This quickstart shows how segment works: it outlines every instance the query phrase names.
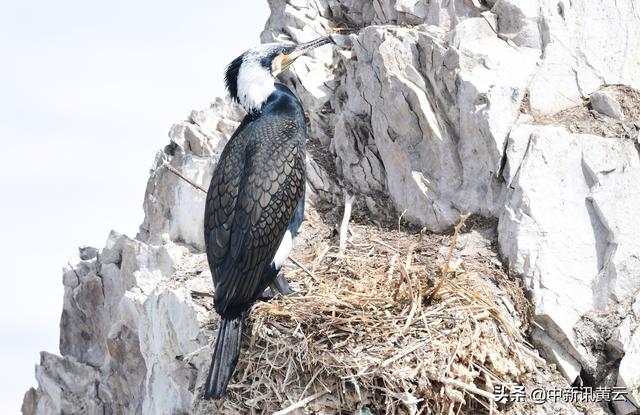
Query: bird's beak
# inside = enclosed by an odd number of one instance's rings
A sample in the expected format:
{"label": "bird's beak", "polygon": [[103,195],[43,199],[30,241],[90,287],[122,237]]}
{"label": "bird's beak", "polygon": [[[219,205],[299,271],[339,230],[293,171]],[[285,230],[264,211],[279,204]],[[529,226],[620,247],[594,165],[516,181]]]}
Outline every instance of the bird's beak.
{"label": "bird's beak", "polygon": [[331,36],[325,36],[308,42],[297,45],[292,52],[287,55],[285,55],[282,64],[283,70],[289,67],[297,58],[306,54],[312,50],[320,46],[334,42]]}

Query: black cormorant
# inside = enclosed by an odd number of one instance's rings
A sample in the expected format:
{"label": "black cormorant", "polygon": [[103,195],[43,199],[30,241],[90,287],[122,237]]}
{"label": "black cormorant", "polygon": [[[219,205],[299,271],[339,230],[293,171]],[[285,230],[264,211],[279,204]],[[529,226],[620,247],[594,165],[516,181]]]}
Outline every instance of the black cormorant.
{"label": "black cormorant", "polygon": [[333,42],[329,36],[298,45],[282,43],[265,44],[249,50],[231,62],[227,68],[225,76],[226,86],[231,97],[243,106],[247,114],[223,150],[213,175],[206,199],[204,232],[207,256],[215,287],[214,304],[220,320],[212,361],[204,392],[205,399],[218,399],[223,396],[238,360],[244,318],[249,308],[262,294],[267,287],[285,293],[290,290],[284,277],[277,275],[288,255],[295,235],[302,220],[304,209],[305,163],[305,143],[307,136],[303,107],[297,97],[285,86],[275,82],[275,76],[290,66],[296,58],[319,46]]}

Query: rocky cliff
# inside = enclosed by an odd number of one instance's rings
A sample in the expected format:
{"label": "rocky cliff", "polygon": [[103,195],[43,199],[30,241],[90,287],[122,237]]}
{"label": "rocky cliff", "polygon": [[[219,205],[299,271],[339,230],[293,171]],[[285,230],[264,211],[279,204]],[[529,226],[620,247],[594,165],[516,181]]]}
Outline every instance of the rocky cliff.
{"label": "rocky cliff", "polygon": [[[599,411],[633,414],[640,404],[640,229],[635,215],[640,211],[640,69],[640,11],[632,0],[574,1],[454,0],[297,1],[270,0],[271,13],[261,40],[305,41],[333,32],[341,47],[320,49],[310,58],[298,61],[283,79],[299,96],[307,112],[310,130],[307,191],[310,206],[308,236],[297,252],[332,239],[331,227],[347,193],[356,196],[355,216],[378,227],[398,218],[435,233],[450,231],[464,212],[486,223],[490,241],[474,252],[523,283],[531,303],[530,340],[547,363],[555,364],[567,384],[626,387],[630,392],[629,401],[600,406]],[[61,357],[43,352],[36,374],[39,387],[26,392],[23,413],[185,413],[210,411],[199,403],[198,392],[206,372],[216,320],[211,310],[211,280],[202,251],[202,214],[205,195],[167,170],[166,162],[205,187],[223,146],[243,116],[242,109],[220,98],[209,109],[192,112],[188,120],[172,126],[169,144],[156,154],[144,201],[145,219],[135,239],[113,232],[102,249],[83,247],[63,276],[65,295],[60,326]],[[525,309],[506,313],[522,330],[526,326]],[[570,406],[565,413],[593,412],[587,409]],[[403,397],[408,413],[419,404]],[[259,412],[260,406],[245,402],[245,411]],[[537,383],[551,382],[550,377],[535,377]],[[282,395],[281,404],[298,400]],[[531,412],[555,410],[532,407]]]}

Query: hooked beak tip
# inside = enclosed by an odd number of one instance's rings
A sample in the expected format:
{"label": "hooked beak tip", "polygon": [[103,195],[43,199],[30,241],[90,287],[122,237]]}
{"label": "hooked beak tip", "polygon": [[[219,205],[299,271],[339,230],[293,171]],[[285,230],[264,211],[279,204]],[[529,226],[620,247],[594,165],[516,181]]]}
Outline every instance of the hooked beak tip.
{"label": "hooked beak tip", "polygon": [[335,43],[331,36],[324,36],[311,41],[299,45],[298,49],[301,55],[302,54],[306,53],[320,46],[331,43],[331,44],[335,44]]}

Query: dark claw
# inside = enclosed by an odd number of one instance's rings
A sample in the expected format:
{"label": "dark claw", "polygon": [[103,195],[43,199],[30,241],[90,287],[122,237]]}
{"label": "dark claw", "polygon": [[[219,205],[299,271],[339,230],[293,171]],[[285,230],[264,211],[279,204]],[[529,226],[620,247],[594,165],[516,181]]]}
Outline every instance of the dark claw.
{"label": "dark claw", "polygon": [[259,300],[264,301],[268,301],[275,298],[286,296],[295,296],[300,294],[294,291],[289,285],[286,279],[282,274],[278,274],[273,283],[263,291],[263,292],[258,298]]}
{"label": "dark claw", "polygon": [[271,287],[267,287],[263,292],[261,295],[259,295],[257,299],[260,301],[266,301],[264,302],[271,300],[276,297],[277,294],[274,291]]}
{"label": "dark claw", "polygon": [[286,296],[293,294],[294,292],[289,285],[286,279],[282,274],[278,274],[275,280],[270,286],[273,290],[279,292],[281,295]]}

